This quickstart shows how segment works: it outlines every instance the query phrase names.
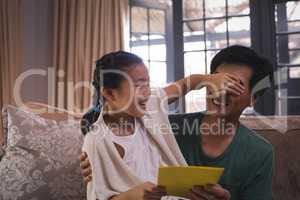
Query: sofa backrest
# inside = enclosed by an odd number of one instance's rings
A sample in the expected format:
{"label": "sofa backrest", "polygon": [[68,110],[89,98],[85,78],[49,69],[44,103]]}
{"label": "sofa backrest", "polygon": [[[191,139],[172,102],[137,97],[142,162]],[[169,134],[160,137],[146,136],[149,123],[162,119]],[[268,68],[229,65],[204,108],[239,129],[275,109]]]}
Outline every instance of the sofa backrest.
{"label": "sofa backrest", "polygon": [[[262,136],[272,144],[275,150],[275,171],[273,183],[274,200],[291,200],[300,199],[300,155],[299,157],[300,149],[300,116],[274,117],[254,117],[241,117],[240,120],[245,126],[255,131]],[[80,119],[82,115],[73,113],[63,110],[59,110],[56,108],[50,107],[44,104],[36,103],[26,103],[27,110],[34,111],[41,108],[46,108],[46,112],[40,113],[39,115],[48,119],[65,120],[71,117],[76,119]],[[191,113],[187,114],[182,114],[168,115],[171,122],[180,124],[181,119],[185,118],[196,119],[199,113]],[[4,125],[3,129],[0,126],[0,142],[4,140],[3,135]]]}
{"label": "sofa backrest", "polygon": [[254,117],[244,117],[240,119],[241,123],[242,123],[249,128],[255,131],[269,141],[273,145],[275,152],[275,172],[273,182],[273,187],[274,199],[279,200],[283,199],[288,200],[300,199],[300,155],[299,157],[300,149],[300,116],[266,117]]}

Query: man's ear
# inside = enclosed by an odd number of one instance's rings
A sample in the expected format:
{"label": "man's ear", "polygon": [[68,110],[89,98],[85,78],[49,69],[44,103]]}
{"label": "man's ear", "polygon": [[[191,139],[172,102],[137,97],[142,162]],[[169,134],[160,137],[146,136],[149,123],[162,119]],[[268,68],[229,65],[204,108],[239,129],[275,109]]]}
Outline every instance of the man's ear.
{"label": "man's ear", "polygon": [[101,89],[100,94],[109,102],[113,102],[115,99],[114,93],[113,93],[112,89],[102,88]]}

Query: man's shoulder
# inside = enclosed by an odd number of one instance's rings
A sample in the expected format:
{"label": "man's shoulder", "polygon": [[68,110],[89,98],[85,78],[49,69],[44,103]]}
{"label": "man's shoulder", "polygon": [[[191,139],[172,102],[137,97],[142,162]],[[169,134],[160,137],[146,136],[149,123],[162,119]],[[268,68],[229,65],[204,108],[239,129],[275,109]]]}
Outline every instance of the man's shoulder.
{"label": "man's shoulder", "polygon": [[272,144],[260,135],[253,130],[250,129],[243,125],[241,125],[241,133],[239,134],[242,134],[241,145],[245,146],[248,150],[249,153],[257,154],[261,155],[258,157],[263,157],[267,155],[273,154],[273,148]]}

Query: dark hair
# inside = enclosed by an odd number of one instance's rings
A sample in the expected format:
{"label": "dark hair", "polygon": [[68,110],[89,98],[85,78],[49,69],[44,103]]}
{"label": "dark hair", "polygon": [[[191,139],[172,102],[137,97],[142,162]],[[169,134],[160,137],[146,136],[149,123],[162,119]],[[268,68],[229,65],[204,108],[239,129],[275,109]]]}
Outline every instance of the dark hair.
{"label": "dark hair", "polygon": [[101,87],[111,89],[115,89],[119,87],[124,77],[120,74],[109,70],[116,70],[125,71],[129,68],[137,65],[143,63],[142,59],[136,55],[128,52],[122,51],[117,51],[106,54],[98,60],[96,62],[96,67],[94,71],[94,78],[92,83],[95,90],[93,100],[93,106],[83,117],[81,121],[81,129],[84,136],[88,132],[92,124],[98,119],[104,99],[101,97],[100,92]]}
{"label": "dark hair", "polygon": [[[234,45],[223,49],[216,54],[212,60],[211,63],[210,67],[211,73],[215,72],[218,67],[222,64],[240,64],[245,65],[249,67],[253,70],[253,74],[251,79],[250,82],[250,89],[252,90],[258,82],[265,78],[265,77],[269,77],[269,85],[273,87],[273,67],[271,63],[266,59],[260,56],[253,50],[247,47],[242,46],[238,45]],[[255,92],[254,96],[255,98],[259,96],[263,95],[267,88],[265,88]]]}

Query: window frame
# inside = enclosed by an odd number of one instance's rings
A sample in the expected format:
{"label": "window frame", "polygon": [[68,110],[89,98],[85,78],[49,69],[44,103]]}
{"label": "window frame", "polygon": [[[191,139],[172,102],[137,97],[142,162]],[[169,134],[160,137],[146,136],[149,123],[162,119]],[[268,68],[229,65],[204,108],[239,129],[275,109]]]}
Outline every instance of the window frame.
{"label": "window frame", "polygon": [[[181,2],[181,0],[172,1],[172,6],[170,7],[166,5],[152,1],[138,0],[130,0],[130,7],[134,6],[148,8],[164,10],[165,12],[165,17],[166,43],[167,77],[167,83],[173,82],[180,79],[184,77],[184,70],[183,65],[184,67],[183,54],[180,52],[183,48],[183,40],[179,36],[183,34],[181,27],[182,6],[178,6],[178,2]],[[180,100],[174,103],[170,107],[170,111],[174,113],[185,113],[185,101],[183,97]],[[131,8],[130,10],[130,23],[131,21]],[[130,27],[130,38],[132,32]],[[174,12],[177,15],[173,15]]]}
{"label": "window frame", "polygon": [[[277,63],[276,33],[275,10],[275,4],[282,3],[295,0],[249,0],[250,12],[250,29],[251,47],[260,55],[270,60],[274,68],[274,72],[278,71],[280,68]],[[167,10],[166,32],[167,58],[167,82],[171,82],[180,79],[184,77],[184,47],[183,24],[184,19],[183,16],[183,0],[172,0],[172,7]],[[276,115],[276,96],[275,89],[279,87],[275,76],[275,85],[256,101],[254,108],[260,115]],[[142,0],[130,0],[130,5],[140,6],[144,6],[157,9],[160,4]],[[180,102],[177,101],[176,112],[183,113],[185,112],[185,98],[181,98]]]}
{"label": "window frame", "polygon": [[251,34],[253,48],[255,50],[261,55],[269,59],[273,65],[274,71],[275,84],[272,90],[268,90],[264,96],[255,104],[255,110],[264,115],[288,115],[294,112],[299,114],[300,110],[293,111],[290,107],[289,102],[289,95],[287,94],[286,101],[280,98],[281,89],[288,88],[295,88],[296,86],[294,80],[290,80],[287,76],[287,84],[282,85],[280,81],[282,75],[290,68],[298,65],[284,64],[288,68],[286,69],[277,61],[277,55],[284,56],[280,58],[286,61],[287,56],[285,50],[288,50],[287,41],[278,41],[281,47],[278,53],[277,45],[277,41],[276,37],[281,34],[286,34],[284,33],[277,33],[276,26],[275,5],[281,3],[286,3],[290,1],[296,1],[294,0],[267,0],[261,1],[251,0],[250,6],[250,12],[252,15],[251,22],[251,26],[253,26],[253,31]]}

